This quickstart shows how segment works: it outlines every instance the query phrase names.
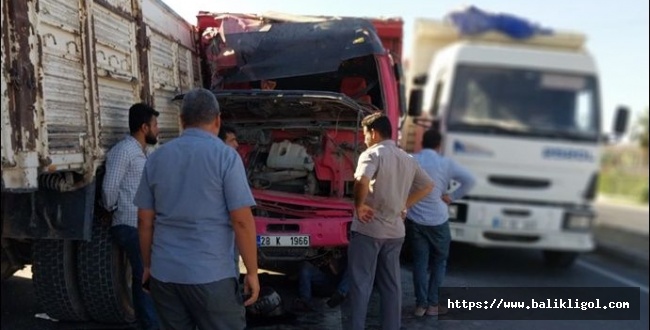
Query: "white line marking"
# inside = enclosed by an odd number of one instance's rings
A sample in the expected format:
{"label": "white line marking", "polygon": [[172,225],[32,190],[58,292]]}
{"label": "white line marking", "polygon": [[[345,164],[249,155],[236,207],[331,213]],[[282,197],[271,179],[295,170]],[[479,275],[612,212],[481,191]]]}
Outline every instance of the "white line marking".
{"label": "white line marking", "polygon": [[619,275],[607,270],[595,265],[582,260],[577,260],[576,263],[583,267],[598,273],[604,276],[624,284],[633,287],[639,287],[641,292],[646,293],[644,294],[649,294],[648,286],[645,286],[639,283]]}

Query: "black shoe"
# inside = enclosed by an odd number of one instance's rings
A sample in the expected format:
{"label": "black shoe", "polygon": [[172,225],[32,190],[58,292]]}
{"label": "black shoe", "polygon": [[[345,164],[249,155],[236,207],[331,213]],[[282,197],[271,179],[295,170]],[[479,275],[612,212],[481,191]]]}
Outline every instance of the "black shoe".
{"label": "black shoe", "polygon": [[337,291],[326,301],[327,305],[331,308],[338,306],[345,300],[346,296]]}

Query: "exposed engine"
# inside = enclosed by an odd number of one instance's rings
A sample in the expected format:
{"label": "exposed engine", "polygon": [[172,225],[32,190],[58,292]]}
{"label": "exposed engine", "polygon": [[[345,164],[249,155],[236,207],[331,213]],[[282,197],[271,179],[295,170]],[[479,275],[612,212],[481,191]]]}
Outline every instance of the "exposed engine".
{"label": "exposed engine", "polygon": [[300,143],[294,143],[288,140],[284,140],[281,142],[275,142],[262,148],[258,148],[252,156],[255,157],[251,167],[249,180],[252,187],[258,189],[269,189],[297,193],[304,193],[313,195],[317,194],[317,182],[314,172],[314,159],[307,151],[307,147]]}
{"label": "exposed engine", "polygon": [[[246,129],[239,128],[237,133],[240,144],[240,152],[244,159],[250,186],[255,189],[264,189],[301,194],[329,196],[336,195],[342,196],[348,194],[344,183],[352,181],[352,170],[354,166],[354,147],[352,143],[355,137],[352,132],[321,129]],[[344,186],[342,190],[332,185],[338,182],[342,182]],[[345,170],[341,171],[341,164]]]}

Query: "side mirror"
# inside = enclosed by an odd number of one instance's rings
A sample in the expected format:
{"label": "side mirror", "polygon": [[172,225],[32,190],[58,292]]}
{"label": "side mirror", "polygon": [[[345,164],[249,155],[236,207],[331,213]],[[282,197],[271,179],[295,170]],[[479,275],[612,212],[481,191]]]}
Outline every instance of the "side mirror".
{"label": "side mirror", "polygon": [[414,117],[418,117],[422,114],[423,100],[423,89],[413,89],[410,94],[408,108],[408,116]]}
{"label": "side mirror", "polygon": [[426,74],[422,74],[413,78],[413,84],[416,86],[423,86],[427,83],[428,79],[428,75]]}
{"label": "side mirror", "polygon": [[615,117],[613,131],[617,136],[621,136],[625,134],[627,130],[630,111],[627,106],[619,106],[616,111],[616,115]]}

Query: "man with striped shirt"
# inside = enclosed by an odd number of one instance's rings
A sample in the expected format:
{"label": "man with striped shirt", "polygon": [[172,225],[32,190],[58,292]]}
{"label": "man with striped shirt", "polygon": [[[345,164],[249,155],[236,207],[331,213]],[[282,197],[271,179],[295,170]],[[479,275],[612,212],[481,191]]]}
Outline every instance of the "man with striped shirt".
{"label": "man with striped shirt", "polygon": [[143,264],[140,249],[137,225],[137,208],[133,201],[140,183],[147,157],[146,152],[146,145],[156,145],[159,131],[157,121],[159,113],[147,104],[139,103],[133,105],[129,110],[129,124],[130,134],[111,148],[106,157],[106,172],[102,186],[103,205],[109,211],[113,211],[111,233],[112,240],[124,250],[131,264],[132,272],[132,291],[133,301],[136,317],[142,329],[158,329],[158,322],[152,299],[142,288]]}

